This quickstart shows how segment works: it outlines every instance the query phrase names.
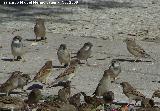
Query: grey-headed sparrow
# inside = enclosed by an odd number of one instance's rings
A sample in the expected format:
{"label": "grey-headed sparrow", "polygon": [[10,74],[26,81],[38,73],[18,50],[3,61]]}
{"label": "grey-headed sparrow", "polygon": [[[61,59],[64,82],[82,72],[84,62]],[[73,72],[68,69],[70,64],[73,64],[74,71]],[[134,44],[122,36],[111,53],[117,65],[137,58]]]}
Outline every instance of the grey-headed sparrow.
{"label": "grey-headed sparrow", "polygon": [[[13,39],[11,44],[11,51],[13,56],[15,57],[13,58],[13,62],[15,59],[16,58],[16,60],[19,60],[22,59],[22,57],[24,53],[24,46],[23,46],[22,37],[19,36],[16,36]],[[17,58],[16,57],[17,57]]]}
{"label": "grey-headed sparrow", "polygon": [[58,58],[59,61],[61,65],[64,63],[64,66],[68,66],[70,63],[70,54],[67,48],[66,44],[61,44],[57,52]]}
{"label": "grey-headed sparrow", "polygon": [[46,36],[45,38],[46,33],[46,29],[44,23],[44,19],[36,19],[36,23],[34,27],[34,31],[36,38],[36,42],[38,38],[42,38],[39,40],[46,40]]}
{"label": "grey-headed sparrow", "polygon": [[39,71],[34,78],[33,81],[36,81],[37,80],[43,83],[48,83],[48,78],[52,73],[52,69],[53,65],[52,67],[52,61],[47,61],[45,64]]}
{"label": "grey-headed sparrow", "polygon": [[82,60],[86,60],[87,63],[87,59],[91,56],[92,50],[91,49],[93,45],[92,43],[88,42],[86,43],[85,43],[81,49],[77,52],[77,59]]}
{"label": "grey-headed sparrow", "polygon": [[110,90],[111,82],[111,78],[110,73],[112,73],[112,72],[109,68],[107,72],[106,70],[104,74],[103,75],[103,76],[99,82],[99,83],[94,93],[93,94],[93,95],[98,96],[103,96],[104,93]]}
{"label": "grey-headed sparrow", "polygon": [[141,100],[145,98],[145,96],[134,88],[127,82],[123,82],[120,84],[123,88],[123,93],[129,98],[129,102],[131,102],[131,100],[135,100],[137,104],[138,101],[143,101]]}
{"label": "grey-headed sparrow", "polygon": [[65,71],[63,72],[56,78],[55,77],[55,81],[50,84],[52,85],[60,81],[69,81],[75,76],[76,68],[79,62],[79,60],[77,59],[72,59],[69,66],[65,68],[67,69],[63,70]]}
{"label": "grey-headed sparrow", "polygon": [[155,62],[156,60],[152,58],[149,54],[146,53],[146,52],[140,45],[136,44],[135,40],[131,38],[128,38],[123,41],[126,42],[127,48],[130,53],[136,57],[135,61],[139,59],[140,58],[146,58],[153,59]]}
{"label": "grey-headed sparrow", "polygon": [[30,105],[37,104],[41,98],[42,97],[41,92],[39,89],[34,89],[29,93],[27,103]]}
{"label": "grey-headed sparrow", "polygon": [[0,86],[0,92],[3,92],[7,94],[7,97],[9,93],[13,90],[17,88],[18,86],[19,79],[22,73],[23,72],[18,71],[14,71],[16,72],[13,72],[9,79],[4,83]]}
{"label": "grey-headed sparrow", "polygon": [[114,59],[111,61],[111,63],[109,69],[104,71],[104,73],[108,73],[113,80],[115,81],[120,73],[121,71],[121,66],[119,61]]}
{"label": "grey-headed sparrow", "polygon": [[157,90],[153,93],[152,98],[156,97],[160,98],[160,90]]}

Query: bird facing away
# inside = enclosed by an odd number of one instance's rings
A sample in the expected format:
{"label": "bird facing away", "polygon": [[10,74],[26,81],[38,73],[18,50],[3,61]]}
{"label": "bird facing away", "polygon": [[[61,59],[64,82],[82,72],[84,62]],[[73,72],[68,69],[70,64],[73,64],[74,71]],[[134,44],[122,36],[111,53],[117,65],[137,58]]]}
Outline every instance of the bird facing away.
{"label": "bird facing away", "polygon": [[89,42],[85,43],[81,49],[77,52],[77,59],[82,60],[86,60],[87,63],[87,59],[91,56],[92,50],[91,49],[93,46],[93,44]]}
{"label": "bird facing away", "polygon": [[99,82],[99,83],[94,93],[93,94],[93,95],[98,96],[103,96],[104,93],[110,90],[111,82],[111,76],[110,75],[112,74],[109,74],[113,72],[109,69],[107,70],[109,71],[105,71],[105,74],[104,72],[103,76]]}
{"label": "bird facing away", "polygon": [[41,98],[42,97],[41,92],[39,89],[34,89],[29,93],[27,103],[30,105],[37,104]]}
{"label": "bird facing away", "polygon": [[36,75],[33,80],[34,81],[38,80],[39,81],[46,84],[47,82],[48,84],[48,77],[51,75],[52,71],[52,61],[47,61],[45,64],[39,71]]}
{"label": "bird facing away", "polygon": [[69,65],[70,63],[70,54],[67,48],[66,44],[61,44],[57,52],[58,58],[59,61],[62,66],[63,62],[65,67]]}
{"label": "bird facing away", "polygon": [[[11,50],[13,57],[14,55],[13,62],[15,59],[18,60],[22,59],[22,57],[24,54],[24,45],[23,47],[22,37],[18,36],[15,36],[12,41],[11,46]],[[16,57],[17,57],[17,58],[16,59]]]}
{"label": "bird facing away", "polygon": [[128,51],[133,55],[134,55],[136,59],[135,60],[135,61],[139,59],[140,58],[146,58],[153,59],[155,61],[157,61],[150,56],[150,55],[146,53],[146,52],[140,45],[136,44],[135,40],[131,38],[128,38],[123,41],[126,43]]}
{"label": "bird facing away", "polygon": [[123,88],[123,93],[129,98],[129,102],[131,102],[131,100],[135,100],[137,104],[138,101],[143,101],[141,100],[145,98],[145,96],[134,88],[127,82],[123,82],[120,84]]}
{"label": "bird facing away", "polygon": [[36,23],[34,27],[34,31],[36,38],[36,42],[38,38],[42,38],[39,40],[45,40],[46,39],[45,34],[46,36],[46,29],[44,23],[44,19],[39,19],[41,18],[37,19],[36,18]]}
{"label": "bird facing away", "polygon": [[116,80],[118,76],[121,72],[121,66],[119,61],[114,59],[111,61],[111,64],[108,70],[105,70],[104,73],[108,73],[113,80],[114,82]]}
{"label": "bird facing away", "polygon": [[76,72],[76,68],[79,62],[79,60],[77,59],[72,59],[69,66],[65,68],[67,69],[63,70],[65,71],[63,72],[56,78],[55,77],[55,81],[50,84],[52,85],[60,81],[69,81],[74,77]]}
{"label": "bird facing away", "polygon": [[14,71],[16,72],[13,72],[9,79],[4,83],[0,86],[0,92],[3,92],[7,94],[7,97],[9,93],[13,90],[17,88],[18,86],[19,79],[22,73],[23,72],[18,71]]}
{"label": "bird facing away", "polygon": [[152,98],[156,97],[160,98],[160,90],[157,90],[153,93]]}

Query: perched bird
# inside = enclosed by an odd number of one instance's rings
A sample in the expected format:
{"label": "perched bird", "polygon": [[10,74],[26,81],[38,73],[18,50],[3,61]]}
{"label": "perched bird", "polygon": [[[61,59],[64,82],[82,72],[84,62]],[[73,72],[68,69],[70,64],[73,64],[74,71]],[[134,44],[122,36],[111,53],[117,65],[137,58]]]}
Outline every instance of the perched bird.
{"label": "perched bird", "polygon": [[110,73],[112,73],[112,70],[108,69],[108,73],[106,70],[105,73],[104,72],[103,76],[99,82],[99,83],[94,93],[93,94],[93,95],[98,96],[103,96],[104,93],[110,90],[111,82],[111,78]]}
{"label": "perched bird", "polygon": [[77,108],[80,106],[80,101],[81,93],[76,93],[78,94],[75,94],[69,98],[69,103],[73,105]]}
{"label": "perched bird", "polygon": [[82,60],[86,60],[86,61],[88,64],[87,59],[91,56],[92,50],[91,49],[93,45],[92,43],[88,42],[86,43],[85,43],[81,49],[77,52],[77,59]]}
{"label": "perched bird", "polygon": [[123,88],[123,93],[129,98],[129,102],[131,102],[131,100],[135,100],[137,104],[138,101],[142,101],[142,99],[145,99],[145,96],[134,88],[127,82],[123,82],[120,84]]}
{"label": "perched bird", "polygon": [[142,107],[145,108],[150,108],[154,106],[155,105],[154,100],[153,100],[149,98],[144,98],[146,99],[142,99],[141,104]]}
{"label": "perched bird", "polygon": [[109,68],[110,69],[105,70],[104,73],[107,73],[109,76],[110,74],[110,76],[113,80],[114,82],[116,80],[118,75],[120,74],[121,70],[120,62],[117,60],[113,59],[111,62],[111,64]]}
{"label": "perched bird", "polygon": [[36,81],[37,80],[43,83],[48,83],[47,78],[48,77],[51,75],[52,71],[52,61],[47,61],[43,67],[41,68],[32,81]]}
{"label": "perched bird", "polygon": [[24,86],[28,84],[29,80],[31,80],[30,76],[27,74],[23,74],[19,77],[18,82],[18,88],[24,89],[23,88]]}
{"label": "perched bird", "polygon": [[56,79],[55,77],[55,81],[50,84],[52,85],[60,81],[69,81],[75,76],[76,68],[79,62],[79,60],[77,59],[73,59],[72,61],[71,59],[70,65],[67,67],[66,68],[64,71],[65,72],[62,72]]}
{"label": "perched bird", "polygon": [[14,71],[16,72],[13,72],[9,79],[4,83],[0,86],[0,92],[6,93],[8,97],[8,95],[12,90],[13,90],[17,88],[19,84],[19,79],[22,73],[23,72],[18,71]]}
{"label": "perched bird", "polygon": [[28,98],[27,102],[30,106],[31,105],[35,104],[36,105],[39,101],[41,98],[42,97],[41,92],[39,89],[33,89],[28,96]]}
{"label": "perched bird", "polygon": [[112,91],[108,91],[103,94],[103,99],[105,102],[106,103],[112,103],[112,102],[114,99],[114,93]]}
{"label": "perched bird", "polygon": [[[16,36],[13,39],[11,44],[11,51],[13,56],[15,57],[13,58],[13,62],[15,59],[16,58],[16,60],[19,60],[22,59],[22,57],[24,53],[24,46],[23,46],[22,37],[19,36]],[[16,57],[17,57],[17,58]]]}
{"label": "perched bird", "polygon": [[152,98],[156,97],[160,98],[160,90],[157,90],[153,93]]}
{"label": "perched bird", "polygon": [[39,18],[40,19],[36,19],[36,23],[34,27],[34,31],[36,38],[36,42],[37,40],[37,38],[42,38],[39,40],[46,40],[45,33],[46,35],[46,29],[44,24],[44,20]]}
{"label": "perched bird", "polygon": [[126,43],[128,51],[133,55],[134,55],[136,59],[135,60],[135,61],[139,59],[140,58],[149,58],[155,60],[153,61],[157,61],[150,56],[150,55],[146,53],[142,47],[137,44],[136,44],[135,40],[131,39],[132,38],[128,38],[123,41]]}
{"label": "perched bird", "polygon": [[62,66],[63,62],[65,67],[69,65],[70,63],[70,54],[68,50],[67,49],[66,44],[61,44],[57,52],[58,58],[59,61]]}

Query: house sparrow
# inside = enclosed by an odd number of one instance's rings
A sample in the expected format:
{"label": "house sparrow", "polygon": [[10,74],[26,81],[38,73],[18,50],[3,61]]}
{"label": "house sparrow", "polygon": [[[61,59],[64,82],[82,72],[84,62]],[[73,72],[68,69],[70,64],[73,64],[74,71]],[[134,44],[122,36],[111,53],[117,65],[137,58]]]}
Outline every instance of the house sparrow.
{"label": "house sparrow", "polygon": [[146,53],[142,47],[137,44],[136,44],[135,40],[131,39],[132,38],[128,38],[123,41],[126,43],[128,51],[133,55],[136,57],[135,61],[139,59],[140,58],[149,58],[154,60],[155,62],[156,60],[152,58],[149,54]]}
{"label": "house sparrow", "polygon": [[112,72],[109,68],[107,72],[106,70],[104,74],[103,75],[103,76],[99,82],[99,83],[94,93],[93,94],[93,95],[98,96],[103,96],[104,93],[110,90],[111,82],[111,78],[110,73],[112,73]]}
{"label": "house sparrow", "polygon": [[160,90],[157,90],[153,93],[152,98],[156,97],[160,98]]}
{"label": "house sparrow", "polygon": [[41,92],[39,89],[34,89],[29,93],[27,103],[30,105],[37,104],[41,98],[42,97]]}
{"label": "house sparrow", "polygon": [[61,65],[64,63],[64,66],[68,66],[70,62],[70,54],[68,50],[67,49],[66,44],[61,44],[57,52],[58,58],[59,61]]}
{"label": "house sparrow", "polygon": [[129,102],[131,102],[131,100],[135,100],[137,104],[138,101],[140,101],[145,98],[145,96],[134,88],[127,82],[123,82],[120,84],[123,88],[123,93],[129,98]]}
{"label": "house sparrow", "polygon": [[0,92],[3,92],[7,94],[7,97],[9,93],[13,90],[17,88],[19,83],[19,79],[22,73],[23,72],[18,71],[14,71],[16,72],[13,72],[9,79],[4,83],[0,86]]}
{"label": "house sparrow", "polygon": [[71,59],[70,65],[67,67],[66,68],[64,71],[65,72],[62,72],[56,79],[55,77],[55,81],[50,84],[52,85],[60,81],[69,81],[75,76],[76,68],[77,64],[78,66],[79,60],[77,59],[73,59],[72,61]]}
{"label": "house sparrow", "polygon": [[44,19],[36,19],[36,23],[34,27],[34,31],[36,38],[36,42],[38,37],[39,38],[40,36],[41,40],[46,40],[46,36],[45,38],[46,33],[46,29],[44,23]]}
{"label": "house sparrow", "polygon": [[154,100],[153,100],[149,98],[144,98],[146,99],[142,99],[141,104],[142,107],[145,108],[150,108],[154,106],[155,105]]}
{"label": "house sparrow", "polygon": [[77,52],[77,59],[82,60],[86,60],[86,61],[88,64],[87,60],[91,55],[92,52],[91,49],[93,45],[92,43],[88,42],[86,43],[85,43],[81,49]]}
{"label": "house sparrow", "polygon": [[47,61],[43,67],[41,68],[32,81],[36,81],[37,80],[43,83],[48,83],[47,78],[48,77],[51,75],[52,71],[52,61]]}
{"label": "house sparrow", "polygon": [[114,82],[116,80],[118,75],[119,75],[121,71],[121,67],[119,61],[114,59],[111,61],[111,64],[108,70],[105,70],[104,73],[108,73],[113,80]]}
{"label": "house sparrow", "polygon": [[24,89],[23,88],[24,86],[28,84],[29,80],[31,80],[30,76],[27,74],[23,74],[19,77],[18,82],[18,88]]}
{"label": "house sparrow", "polygon": [[[16,60],[19,60],[22,59],[22,57],[24,53],[24,46],[23,46],[22,37],[19,36],[16,36],[13,39],[11,44],[11,51],[13,56],[15,57],[13,58],[13,62],[15,59],[16,58]],[[17,58],[16,57],[17,57]]]}
{"label": "house sparrow", "polygon": [[81,93],[76,93],[78,94],[75,94],[69,98],[69,103],[73,105],[77,108],[80,106],[80,101]]}

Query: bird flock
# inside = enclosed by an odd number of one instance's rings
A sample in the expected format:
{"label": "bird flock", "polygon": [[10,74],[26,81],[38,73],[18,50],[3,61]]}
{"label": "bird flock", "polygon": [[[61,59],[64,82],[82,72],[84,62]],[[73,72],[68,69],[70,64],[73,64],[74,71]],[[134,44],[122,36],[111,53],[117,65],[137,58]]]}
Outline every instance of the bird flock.
{"label": "bird flock", "polygon": [[[135,88],[129,83],[125,81],[122,82],[118,85],[122,86],[123,93],[129,98],[129,103],[118,103],[114,102],[114,93],[110,90],[111,84],[114,84],[118,77],[121,72],[121,65],[119,60],[115,59],[112,60],[108,69],[104,71],[104,73],[98,84],[98,85],[92,95],[93,96],[89,96],[84,92],[79,92],[71,96],[71,88],[76,88],[71,85],[72,78],[76,75],[76,69],[81,66],[83,60],[88,67],[92,66],[88,63],[88,59],[92,54],[92,50],[93,44],[90,42],[86,42],[78,51],[75,57],[71,59],[71,55],[68,50],[66,44],[61,44],[58,49],[57,53],[57,57],[60,63],[60,64],[64,66],[65,70],[56,77],[51,83],[48,79],[51,75],[53,73],[53,69],[52,60],[48,60],[43,66],[36,74],[32,80],[29,75],[24,73],[20,71],[14,71],[11,75],[8,80],[1,84],[0,89],[0,111],[6,110],[7,109],[19,111],[160,111],[159,107],[155,105],[154,100],[155,97],[160,98],[160,90],[158,89],[153,93],[152,98],[148,98]],[[157,61],[149,55],[141,46],[137,44],[135,40],[131,38],[124,39],[124,41],[130,54],[131,54],[135,57],[134,62],[135,64],[138,59],[145,58],[151,59],[155,62]],[[11,46],[11,50],[13,57],[13,62],[22,60],[25,64],[24,51],[23,40],[21,36],[15,36],[12,41]],[[46,42],[47,38],[45,37],[46,33],[45,23],[44,19],[36,18],[36,23],[34,28],[34,32],[36,37],[35,42],[43,41]],[[54,95],[46,97],[41,93],[41,90],[45,90],[45,88],[55,88],[57,87],[61,87],[57,95]],[[24,91],[24,86],[29,85],[27,84],[31,83],[35,81],[41,82],[46,87],[42,89],[35,85],[29,93],[25,89]],[[25,95],[26,93],[25,99],[21,97],[20,93],[16,94],[20,96],[12,96],[13,90],[15,89],[21,89]],[[136,106],[138,101],[142,102],[138,108],[133,108]],[[135,101],[134,107],[130,109],[130,104],[134,101]],[[119,107],[116,107],[117,103]]]}

